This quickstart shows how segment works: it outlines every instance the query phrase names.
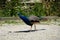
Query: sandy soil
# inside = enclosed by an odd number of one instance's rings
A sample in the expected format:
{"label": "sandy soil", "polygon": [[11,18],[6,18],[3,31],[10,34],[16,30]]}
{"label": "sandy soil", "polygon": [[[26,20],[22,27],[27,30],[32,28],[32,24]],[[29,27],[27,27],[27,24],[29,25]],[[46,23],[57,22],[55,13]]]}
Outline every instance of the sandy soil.
{"label": "sandy soil", "polygon": [[[15,24],[5,24],[1,26],[0,27],[0,40],[60,40],[60,26],[54,25],[35,25],[37,26],[37,30],[35,30],[29,31],[30,27],[31,26],[25,25],[21,25],[17,24],[19,25]],[[32,29],[34,29],[33,27]]]}

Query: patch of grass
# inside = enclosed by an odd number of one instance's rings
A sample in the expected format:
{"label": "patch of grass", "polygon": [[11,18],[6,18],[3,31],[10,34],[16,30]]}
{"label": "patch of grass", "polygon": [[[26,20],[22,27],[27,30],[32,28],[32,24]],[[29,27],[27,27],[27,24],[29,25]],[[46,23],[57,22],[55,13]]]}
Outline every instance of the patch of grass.
{"label": "patch of grass", "polygon": [[0,21],[0,25],[2,24],[6,24],[4,23],[9,24],[25,24],[20,20],[3,20],[5,21]]}
{"label": "patch of grass", "polygon": [[[3,24],[26,24],[21,20],[3,20],[5,21],[0,21],[0,26]],[[48,25],[51,24],[55,24],[55,21],[40,21],[40,24]],[[57,25],[60,25],[60,21],[59,24]],[[57,22],[57,21],[56,20],[56,22]]]}
{"label": "patch of grass", "polygon": [[14,23],[14,24],[18,22],[14,21],[11,21],[13,20],[7,21],[9,20],[5,21],[4,23],[8,23],[9,24]]}
{"label": "patch of grass", "polygon": [[60,27],[60,24],[59,25]]}

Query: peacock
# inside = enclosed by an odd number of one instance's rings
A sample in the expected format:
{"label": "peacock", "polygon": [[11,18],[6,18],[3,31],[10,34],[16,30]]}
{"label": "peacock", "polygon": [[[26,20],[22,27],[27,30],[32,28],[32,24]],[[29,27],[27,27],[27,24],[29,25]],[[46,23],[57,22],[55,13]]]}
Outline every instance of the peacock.
{"label": "peacock", "polygon": [[32,30],[32,26],[34,25],[34,29],[36,30],[36,25],[34,24],[39,23],[41,23],[39,21],[39,17],[38,17],[34,15],[28,16],[30,17],[23,16],[21,12],[16,13],[18,14],[19,18],[21,18],[27,25],[31,26],[30,30]]}

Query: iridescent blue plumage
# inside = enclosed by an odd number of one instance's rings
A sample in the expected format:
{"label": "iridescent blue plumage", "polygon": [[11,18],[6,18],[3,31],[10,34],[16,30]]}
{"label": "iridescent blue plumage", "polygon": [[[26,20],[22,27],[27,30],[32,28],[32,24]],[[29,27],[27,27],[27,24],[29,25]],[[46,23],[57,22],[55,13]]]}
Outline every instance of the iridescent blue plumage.
{"label": "iridescent blue plumage", "polygon": [[20,15],[22,14],[18,12],[18,15],[27,25],[32,26],[33,25],[26,16]]}

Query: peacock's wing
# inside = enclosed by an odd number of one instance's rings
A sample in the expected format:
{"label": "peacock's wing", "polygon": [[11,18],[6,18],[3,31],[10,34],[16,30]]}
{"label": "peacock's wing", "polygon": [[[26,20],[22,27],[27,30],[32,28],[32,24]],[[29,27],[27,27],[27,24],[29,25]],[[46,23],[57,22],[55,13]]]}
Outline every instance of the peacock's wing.
{"label": "peacock's wing", "polygon": [[29,20],[32,21],[39,21],[39,17],[33,15],[29,17]]}

